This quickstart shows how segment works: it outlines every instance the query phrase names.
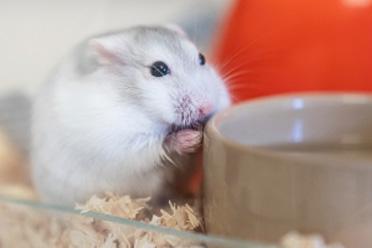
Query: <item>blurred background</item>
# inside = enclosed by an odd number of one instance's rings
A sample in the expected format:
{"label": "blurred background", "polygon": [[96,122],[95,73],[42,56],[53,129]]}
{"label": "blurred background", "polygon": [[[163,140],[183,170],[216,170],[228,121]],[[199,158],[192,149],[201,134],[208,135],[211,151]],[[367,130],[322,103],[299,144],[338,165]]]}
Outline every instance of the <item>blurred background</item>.
{"label": "blurred background", "polygon": [[199,45],[204,50],[208,50],[209,39],[216,29],[216,25],[230,8],[232,1],[228,0],[138,0],[134,1],[124,0],[107,0],[57,1],[35,0],[30,1],[14,0],[0,0],[0,93],[4,94],[19,89],[27,93],[33,93],[38,85],[43,81],[52,67],[78,42],[90,35],[111,30],[119,29],[138,24],[160,24],[172,22],[180,25],[186,29],[191,39]]}
{"label": "blurred background", "polygon": [[262,96],[289,92],[310,91],[372,91],[372,0],[175,0],[104,0],[56,1],[36,0],[30,1],[12,0],[1,0],[0,5],[0,96],[15,90],[19,90],[27,94],[34,93],[40,83],[44,81],[50,70],[74,45],[89,35],[139,24],[153,24],[176,23],[185,29],[190,38],[215,65],[229,84],[236,101]]}

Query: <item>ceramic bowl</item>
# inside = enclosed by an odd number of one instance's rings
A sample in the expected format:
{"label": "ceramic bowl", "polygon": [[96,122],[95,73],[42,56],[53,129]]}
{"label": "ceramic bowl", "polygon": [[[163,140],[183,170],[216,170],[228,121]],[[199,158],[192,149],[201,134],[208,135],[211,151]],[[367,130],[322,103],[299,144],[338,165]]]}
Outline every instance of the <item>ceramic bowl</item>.
{"label": "ceramic bowl", "polygon": [[328,241],[339,241],[348,247],[372,247],[372,95],[362,94],[338,94],[310,93],[299,95],[286,95],[263,98],[236,105],[214,116],[207,125],[204,140],[204,210],[207,230],[211,233],[255,240],[276,242],[289,231],[295,230],[305,233],[321,233]]}

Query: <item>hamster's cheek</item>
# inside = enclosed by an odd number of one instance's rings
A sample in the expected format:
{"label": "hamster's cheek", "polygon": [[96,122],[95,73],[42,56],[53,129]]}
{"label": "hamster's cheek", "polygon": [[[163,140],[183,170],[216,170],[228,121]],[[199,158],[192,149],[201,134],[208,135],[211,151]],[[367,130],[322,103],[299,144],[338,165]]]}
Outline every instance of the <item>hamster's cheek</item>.
{"label": "hamster's cheek", "polygon": [[223,90],[225,91],[222,91],[219,98],[218,111],[222,110],[230,106],[231,104],[231,98],[228,92],[226,91],[228,90]]}
{"label": "hamster's cheek", "polygon": [[220,108],[221,110],[226,108],[230,106],[231,104],[231,95],[227,86],[225,82],[221,79],[220,78],[220,82],[219,86],[220,86],[218,91],[219,97],[218,96]]}
{"label": "hamster's cheek", "polygon": [[208,84],[209,88],[208,92],[211,92],[212,96],[211,94],[213,100],[216,107],[216,111],[220,111],[226,108],[231,105],[231,97],[225,82],[222,79],[218,73],[212,68],[211,68],[209,72],[208,79]]}
{"label": "hamster's cheek", "polygon": [[157,82],[148,82],[149,84],[143,91],[143,96],[144,102],[148,112],[150,112],[158,119],[162,122],[165,122],[169,124],[174,123],[176,119],[174,108],[174,104],[170,96],[170,90],[165,87]]}

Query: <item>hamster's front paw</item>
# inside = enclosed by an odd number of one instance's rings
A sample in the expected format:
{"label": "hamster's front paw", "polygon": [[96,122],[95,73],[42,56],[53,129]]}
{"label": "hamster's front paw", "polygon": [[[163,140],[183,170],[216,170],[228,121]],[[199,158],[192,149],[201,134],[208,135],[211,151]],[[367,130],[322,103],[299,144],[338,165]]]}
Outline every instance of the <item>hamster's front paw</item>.
{"label": "hamster's front paw", "polygon": [[171,151],[174,151],[181,155],[183,154],[196,152],[195,151],[201,146],[202,140],[202,135],[203,137],[202,131],[198,130],[189,129],[185,129],[169,134],[165,141],[166,148]]}

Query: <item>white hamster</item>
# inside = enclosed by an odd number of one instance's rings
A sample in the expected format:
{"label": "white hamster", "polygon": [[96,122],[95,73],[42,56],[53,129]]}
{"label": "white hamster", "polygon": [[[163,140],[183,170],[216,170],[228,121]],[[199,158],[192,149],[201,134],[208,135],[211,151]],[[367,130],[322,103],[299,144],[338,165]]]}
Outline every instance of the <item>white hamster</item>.
{"label": "white hamster", "polygon": [[162,194],[164,185],[164,174],[161,169],[172,153],[182,156],[192,153],[200,146],[202,135],[201,131],[193,128],[212,114],[230,105],[230,97],[226,86],[223,81],[181,29],[175,26],[137,26],[117,32],[108,33],[90,38],[80,44],[58,67],[52,76],[42,87],[34,105],[32,120],[32,142],[31,153],[33,182],[43,201],[68,205],[85,200],[94,194],[109,192],[139,196],[151,196],[156,197]]}

